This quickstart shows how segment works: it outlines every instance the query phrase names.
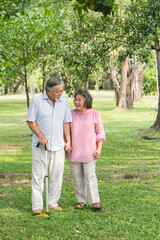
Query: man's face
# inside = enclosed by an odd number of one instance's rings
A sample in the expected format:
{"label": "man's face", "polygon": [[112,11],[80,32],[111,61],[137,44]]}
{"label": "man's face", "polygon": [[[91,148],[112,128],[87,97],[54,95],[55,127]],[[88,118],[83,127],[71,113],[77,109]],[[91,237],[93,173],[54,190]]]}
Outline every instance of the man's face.
{"label": "man's face", "polygon": [[54,101],[59,100],[63,93],[63,84],[59,84],[61,85],[54,86],[52,90],[47,89],[49,90],[47,90],[47,94],[49,98],[49,99]]}

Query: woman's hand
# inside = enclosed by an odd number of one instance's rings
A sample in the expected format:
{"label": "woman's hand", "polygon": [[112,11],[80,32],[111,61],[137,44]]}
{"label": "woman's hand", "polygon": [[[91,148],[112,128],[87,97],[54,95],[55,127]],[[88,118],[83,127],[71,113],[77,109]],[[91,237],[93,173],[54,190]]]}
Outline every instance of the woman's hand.
{"label": "woman's hand", "polygon": [[69,143],[65,142],[64,144],[64,148],[67,153],[70,154],[72,150],[72,148]]}
{"label": "woman's hand", "polygon": [[100,149],[96,149],[96,151],[94,153],[94,157],[95,159],[99,159],[101,155],[101,150]]}
{"label": "woman's hand", "polygon": [[101,152],[103,143],[103,139],[99,139],[97,143],[97,148],[95,152],[94,153],[94,157],[95,159],[99,159],[101,155]]}

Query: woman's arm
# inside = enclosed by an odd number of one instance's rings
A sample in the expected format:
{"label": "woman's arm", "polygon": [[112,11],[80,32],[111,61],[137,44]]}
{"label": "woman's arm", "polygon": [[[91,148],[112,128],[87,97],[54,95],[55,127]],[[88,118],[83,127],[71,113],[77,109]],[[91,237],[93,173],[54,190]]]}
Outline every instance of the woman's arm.
{"label": "woman's arm", "polygon": [[95,159],[99,159],[101,155],[101,152],[103,144],[103,139],[99,139],[97,143],[97,148],[95,152],[94,151],[94,155]]}

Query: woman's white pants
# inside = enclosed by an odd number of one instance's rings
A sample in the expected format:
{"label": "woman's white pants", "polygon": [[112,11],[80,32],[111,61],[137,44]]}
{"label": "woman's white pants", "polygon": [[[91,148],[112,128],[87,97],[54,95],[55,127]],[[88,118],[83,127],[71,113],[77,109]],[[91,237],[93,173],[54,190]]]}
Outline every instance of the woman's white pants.
{"label": "woman's white pants", "polygon": [[91,161],[93,162],[85,163],[80,163],[70,162],[70,164],[72,172],[74,184],[75,192],[77,199],[78,203],[87,203],[87,192],[88,194],[88,200],[90,204],[100,202],[100,200],[98,190],[98,184],[96,175],[95,170],[95,165],[96,161]]}
{"label": "woman's white pants", "polygon": [[[32,210],[39,209],[43,210],[43,192],[44,188],[45,168],[46,170],[45,161],[45,149],[42,147],[36,148],[38,147],[32,146]],[[50,208],[53,207],[58,206],[58,201],[60,197],[63,177],[64,167],[64,161],[65,157],[64,153],[64,149],[62,149],[58,151],[48,151],[47,158],[48,158],[49,170],[49,194],[48,199]]]}

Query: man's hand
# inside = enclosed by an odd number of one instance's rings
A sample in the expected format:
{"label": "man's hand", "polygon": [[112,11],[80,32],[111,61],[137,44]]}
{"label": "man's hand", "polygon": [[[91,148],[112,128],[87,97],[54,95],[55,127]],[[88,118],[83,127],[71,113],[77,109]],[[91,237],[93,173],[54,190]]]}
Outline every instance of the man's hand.
{"label": "man's hand", "polygon": [[46,146],[46,149],[48,149],[48,142],[44,135],[43,134],[40,138],[39,136],[39,144],[43,146],[47,145]]}
{"label": "man's hand", "polygon": [[44,135],[41,133],[36,123],[34,122],[27,121],[27,123],[33,133],[36,134],[39,139],[39,144],[45,146],[46,145],[47,150],[48,148],[48,142]]}
{"label": "man's hand", "polygon": [[69,154],[72,150],[71,143],[70,128],[70,123],[64,123],[63,127],[64,129],[64,147],[65,151]]}

